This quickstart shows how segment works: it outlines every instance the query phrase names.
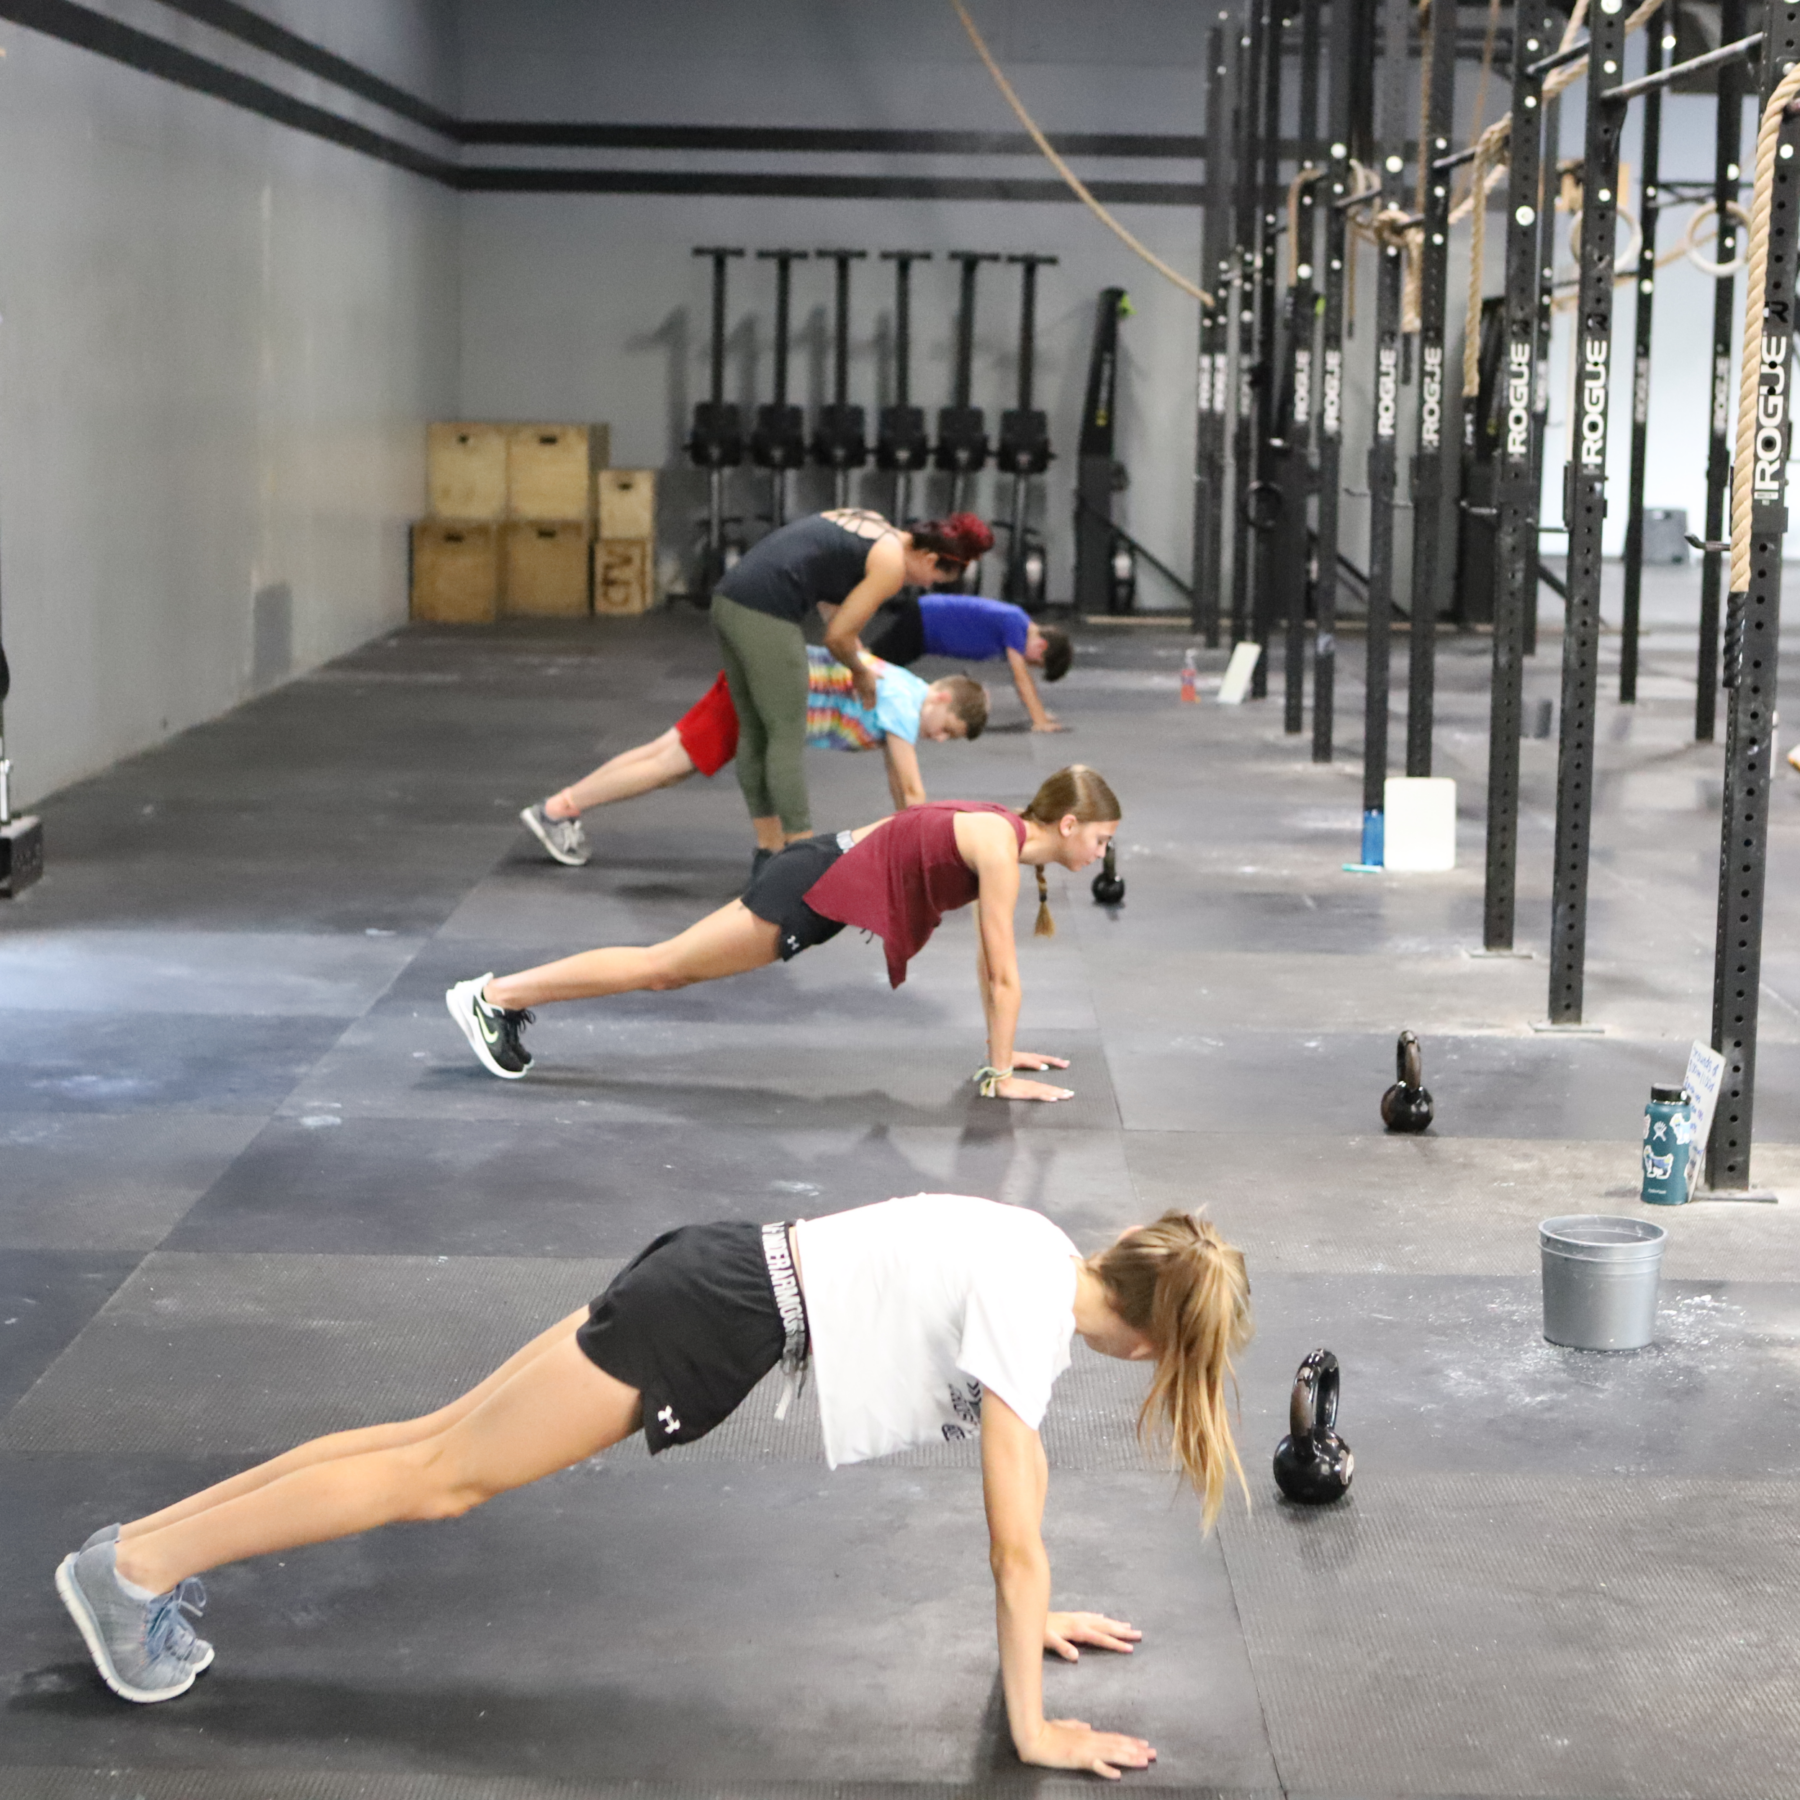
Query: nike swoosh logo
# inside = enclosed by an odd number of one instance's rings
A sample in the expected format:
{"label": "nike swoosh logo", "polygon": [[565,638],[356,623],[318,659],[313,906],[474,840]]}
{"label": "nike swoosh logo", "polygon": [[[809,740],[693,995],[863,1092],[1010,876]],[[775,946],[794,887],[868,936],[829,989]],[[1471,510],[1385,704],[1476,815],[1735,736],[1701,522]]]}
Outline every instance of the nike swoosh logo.
{"label": "nike swoosh logo", "polygon": [[484,1039],[489,1045],[497,1045],[500,1041],[500,1035],[499,1031],[490,1026],[489,1020],[484,1013],[477,1009],[476,1014],[477,1023]]}

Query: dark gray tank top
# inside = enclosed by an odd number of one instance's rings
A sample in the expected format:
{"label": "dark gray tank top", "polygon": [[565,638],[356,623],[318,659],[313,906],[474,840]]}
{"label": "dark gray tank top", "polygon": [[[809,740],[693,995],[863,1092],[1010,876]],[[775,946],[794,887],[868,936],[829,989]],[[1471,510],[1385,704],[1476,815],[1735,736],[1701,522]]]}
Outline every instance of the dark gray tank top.
{"label": "dark gray tank top", "polygon": [[821,515],[810,515],[778,528],[753,545],[717,585],[716,592],[750,609],[800,625],[818,602],[841,603],[863,577],[869,552],[878,539],[860,536]]}

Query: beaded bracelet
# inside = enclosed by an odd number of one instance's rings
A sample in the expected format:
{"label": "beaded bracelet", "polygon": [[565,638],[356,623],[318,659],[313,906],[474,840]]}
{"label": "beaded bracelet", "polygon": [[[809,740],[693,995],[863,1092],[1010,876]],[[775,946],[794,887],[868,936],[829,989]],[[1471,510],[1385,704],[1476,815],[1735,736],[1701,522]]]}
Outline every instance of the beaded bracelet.
{"label": "beaded bracelet", "polygon": [[999,1082],[1009,1078],[1011,1072],[998,1069],[989,1064],[977,1071],[974,1078],[978,1084],[981,1097],[997,1097],[997,1086]]}

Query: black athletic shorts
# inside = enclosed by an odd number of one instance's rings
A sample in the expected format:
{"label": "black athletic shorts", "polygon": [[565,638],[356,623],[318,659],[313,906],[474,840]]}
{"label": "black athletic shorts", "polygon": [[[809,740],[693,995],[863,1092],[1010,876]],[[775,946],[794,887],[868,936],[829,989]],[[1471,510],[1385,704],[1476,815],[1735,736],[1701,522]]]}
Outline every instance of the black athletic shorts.
{"label": "black athletic shorts", "polygon": [[884,661],[908,668],[923,655],[926,647],[920,602],[916,595],[906,595],[885,602],[877,611],[860,636],[865,648]]}
{"label": "black athletic shorts", "polygon": [[741,899],[754,915],[780,927],[779,952],[782,961],[790,960],[805,949],[827,941],[843,930],[843,923],[825,918],[805,903],[804,896],[849,846],[850,833],[818,835],[795,842],[769,858],[752,878]]}
{"label": "black athletic shorts", "polygon": [[591,1305],[588,1320],[576,1330],[579,1347],[601,1369],[642,1393],[642,1426],[652,1456],[668,1446],[695,1442],[724,1421],[782,1356],[786,1336],[763,1248],[762,1224],[740,1220],[677,1228],[658,1237],[627,1266]]}

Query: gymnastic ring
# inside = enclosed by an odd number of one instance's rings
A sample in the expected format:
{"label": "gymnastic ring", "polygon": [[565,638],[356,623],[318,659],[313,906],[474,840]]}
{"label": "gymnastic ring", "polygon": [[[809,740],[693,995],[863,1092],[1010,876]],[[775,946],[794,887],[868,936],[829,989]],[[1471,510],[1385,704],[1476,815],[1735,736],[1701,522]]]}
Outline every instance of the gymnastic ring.
{"label": "gymnastic ring", "polygon": [[[1627,209],[1620,205],[1616,210],[1616,216],[1627,224],[1631,235],[1628,247],[1622,256],[1616,256],[1613,268],[1615,276],[1635,273],[1643,241],[1642,223]],[[1583,208],[1572,208],[1570,212],[1569,247],[1579,271],[1581,260],[1580,229],[1583,215]]]}
{"label": "gymnastic ring", "polygon": [[[1741,248],[1730,263],[1716,262],[1702,255],[1698,246],[1697,231],[1701,221],[1717,214],[1717,201],[1707,200],[1698,205],[1689,222],[1680,249],[1702,273],[1718,278],[1734,275],[1745,268],[1747,248]],[[1727,204],[1727,212],[1748,231],[1752,222],[1747,209],[1734,200]]]}
{"label": "gymnastic ring", "polygon": [[[1243,522],[1250,529],[1261,532],[1273,531],[1279,523],[1283,509],[1281,490],[1275,482],[1254,479],[1247,488],[1242,507]],[[1258,517],[1258,504],[1260,496],[1266,496],[1273,504],[1265,517]]]}

